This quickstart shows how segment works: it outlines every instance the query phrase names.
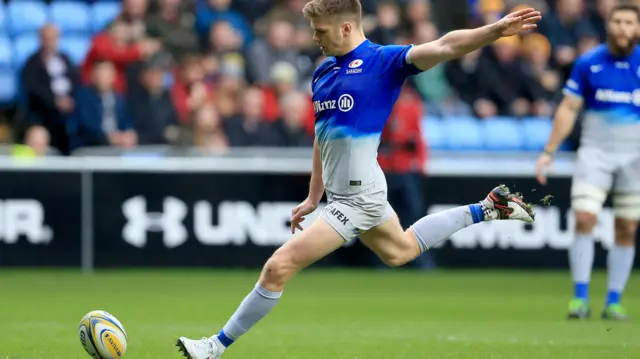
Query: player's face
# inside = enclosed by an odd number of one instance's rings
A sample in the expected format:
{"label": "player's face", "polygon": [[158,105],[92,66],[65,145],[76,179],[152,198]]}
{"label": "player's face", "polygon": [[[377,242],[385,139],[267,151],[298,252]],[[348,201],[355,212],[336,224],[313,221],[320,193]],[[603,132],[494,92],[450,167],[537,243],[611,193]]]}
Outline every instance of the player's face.
{"label": "player's face", "polygon": [[313,39],[320,47],[325,56],[334,56],[341,55],[345,42],[346,37],[351,28],[350,24],[335,20],[324,18],[315,18],[311,20],[311,27],[313,31]]}
{"label": "player's face", "polygon": [[638,18],[633,11],[616,11],[611,16],[608,23],[608,36],[611,44],[620,50],[626,52],[633,46],[636,44],[636,40],[640,31]]}

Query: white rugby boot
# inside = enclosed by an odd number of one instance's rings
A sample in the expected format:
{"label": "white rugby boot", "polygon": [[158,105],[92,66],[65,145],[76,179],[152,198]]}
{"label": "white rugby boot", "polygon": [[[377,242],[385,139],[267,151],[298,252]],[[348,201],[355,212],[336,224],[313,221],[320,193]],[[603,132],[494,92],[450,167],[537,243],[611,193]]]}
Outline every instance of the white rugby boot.
{"label": "white rugby boot", "polygon": [[485,217],[488,217],[492,219],[509,220],[518,220],[530,223],[534,222],[535,218],[535,214],[531,205],[524,202],[522,194],[518,193],[514,194],[510,192],[509,188],[504,185],[500,185],[493,189],[481,203],[485,212]]}
{"label": "white rugby boot", "polygon": [[218,359],[223,353],[225,349],[224,345],[215,336],[210,338],[204,337],[199,340],[193,340],[185,337],[181,337],[177,340],[176,345],[184,356],[189,359]]}

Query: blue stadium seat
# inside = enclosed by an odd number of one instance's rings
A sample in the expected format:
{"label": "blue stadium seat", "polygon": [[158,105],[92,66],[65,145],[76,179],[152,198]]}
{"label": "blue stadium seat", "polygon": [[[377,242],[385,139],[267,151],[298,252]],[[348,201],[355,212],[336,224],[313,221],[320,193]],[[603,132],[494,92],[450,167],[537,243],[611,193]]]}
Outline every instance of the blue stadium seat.
{"label": "blue stadium seat", "polygon": [[67,35],[61,37],[59,46],[61,51],[70,57],[71,61],[75,64],[79,66],[83,63],[86,55],[91,45],[91,38],[87,35]]}
{"label": "blue stadium seat", "polygon": [[17,77],[15,72],[9,69],[0,70],[0,84],[2,84],[0,87],[0,104],[7,104],[15,101],[17,93]]}
{"label": "blue stadium seat", "polygon": [[5,34],[7,31],[7,22],[8,15],[5,4],[2,2],[0,2],[0,34]]}
{"label": "blue stadium seat", "polygon": [[60,1],[51,3],[49,7],[50,11],[51,21],[55,23],[63,34],[66,33],[83,33],[88,32],[92,29],[90,8],[88,4],[80,2],[70,1]]}
{"label": "blue stadium seat", "polygon": [[446,149],[446,136],[442,119],[436,117],[426,116],[422,120],[421,124],[422,130],[422,137],[425,142],[426,146],[431,149],[438,150],[442,150]]}
{"label": "blue stadium seat", "polygon": [[11,40],[8,37],[0,35],[0,69],[11,68],[13,61],[13,48]]}
{"label": "blue stadium seat", "polygon": [[448,117],[444,119],[444,130],[446,138],[446,145],[447,149],[457,151],[475,151],[483,149],[483,142],[480,129],[479,120],[472,117]]}
{"label": "blue stadium seat", "polygon": [[552,128],[552,120],[547,117],[535,118],[537,117],[529,117],[521,120],[521,131],[525,134],[524,143],[524,149],[530,151],[542,151],[547,141]]}
{"label": "blue stadium seat", "polygon": [[90,11],[91,15],[91,29],[94,33],[102,31],[113,19],[115,19],[120,12],[122,7],[120,2],[111,2],[108,1],[104,2],[98,2],[93,4]]}
{"label": "blue stadium seat", "polygon": [[482,137],[484,144],[484,149],[494,151],[521,151],[524,147],[524,137],[526,134],[521,131],[521,127],[518,119],[509,117],[495,117],[482,120],[481,125]]}
{"label": "blue stadium seat", "polygon": [[11,36],[17,36],[25,33],[36,32],[44,25],[45,25],[49,18],[49,13],[47,5],[43,2],[30,0],[28,1],[24,1],[12,2],[8,4],[8,31]]}
{"label": "blue stadium seat", "polygon": [[40,45],[40,41],[39,37],[37,33],[28,33],[19,36],[14,40],[13,45],[13,61],[14,69],[19,70],[24,66],[28,58],[39,49]]}

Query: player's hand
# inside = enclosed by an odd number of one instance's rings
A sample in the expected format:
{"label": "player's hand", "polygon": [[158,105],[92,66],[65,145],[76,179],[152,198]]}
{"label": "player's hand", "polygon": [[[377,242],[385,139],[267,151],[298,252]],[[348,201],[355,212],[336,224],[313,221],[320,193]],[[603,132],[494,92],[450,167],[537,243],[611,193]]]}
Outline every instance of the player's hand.
{"label": "player's hand", "polygon": [[546,153],[542,153],[539,157],[536,168],[536,176],[539,183],[543,185],[547,185],[547,179],[546,174],[551,170],[552,166],[552,156]]}
{"label": "player's hand", "polygon": [[499,20],[496,24],[501,33],[501,37],[505,37],[512,36],[524,31],[528,31],[537,28],[537,23],[542,17],[540,12],[532,8],[528,8],[521,10],[509,14]]}
{"label": "player's hand", "polygon": [[297,206],[292,210],[291,225],[291,230],[293,235],[296,229],[303,230],[302,226],[300,224],[305,220],[305,216],[313,212],[317,208],[318,204],[314,202],[309,199],[305,199],[304,201]]}

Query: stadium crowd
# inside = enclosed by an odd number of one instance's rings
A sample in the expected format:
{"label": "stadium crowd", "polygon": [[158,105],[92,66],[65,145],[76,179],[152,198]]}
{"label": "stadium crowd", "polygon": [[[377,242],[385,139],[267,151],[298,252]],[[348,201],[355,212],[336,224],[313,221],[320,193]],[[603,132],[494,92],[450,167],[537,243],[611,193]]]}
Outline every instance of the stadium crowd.
{"label": "stadium crowd", "polygon": [[[308,21],[300,14],[306,0],[123,0],[118,14],[101,30],[94,34],[79,62],[60,48],[61,24],[51,21],[39,28],[40,48],[27,58],[20,71],[16,115],[9,121],[11,138],[25,143],[41,154],[50,146],[65,156],[77,148],[92,146],[112,146],[127,148],[145,145],[193,146],[214,154],[235,146],[311,146],[313,142],[313,107],[311,102],[310,81],[314,68],[324,58],[312,38]],[[617,0],[446,0],[363,0],[366,34],[374,42],[382,44],[425,43],[453,29],[478,26],[494,21],[521,6],[531,6],[543,11],[543,20],[537,31],[521,37],[502,38],[493,45],[454,61],[443,64],[410,79],[399,99],[382,142],[381,164],[388,166],[421,167],[428,147],[420,133],[424,116],[470,115],[487,121],[496,116],[550,116],[559,98],[561,88],[576,57],[604,40],[604,14]],[[393,152],[393,160],[384,157],[385,147]]]}

